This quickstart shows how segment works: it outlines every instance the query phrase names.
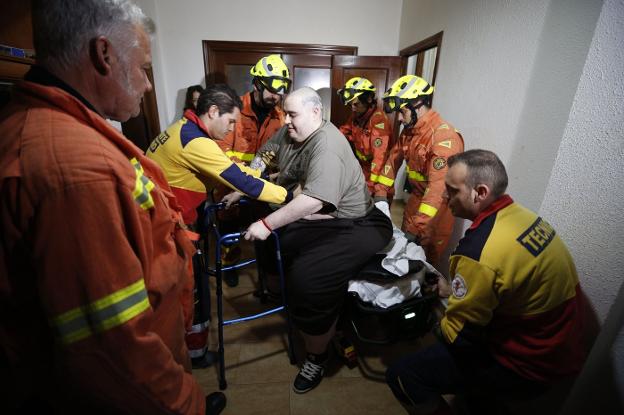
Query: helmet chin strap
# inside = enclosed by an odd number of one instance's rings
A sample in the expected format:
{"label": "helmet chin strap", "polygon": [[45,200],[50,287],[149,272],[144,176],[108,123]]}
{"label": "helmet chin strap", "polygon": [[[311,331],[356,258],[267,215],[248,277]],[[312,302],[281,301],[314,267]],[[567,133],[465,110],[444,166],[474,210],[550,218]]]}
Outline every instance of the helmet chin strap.
{"label": "helmet chin strap", "polygon": [[268,104],[264,98],[264,96],[263,92],[266,88],[262,82],[258,80],[254,80],[254,83],[257,89],[257,91],[259,95],[259,105],[263,108],[267,109],[275,107],[275,105]]}
{"label": "helmet chin strap", "polygon": [[405,125],[406,128],[410,128],[414,126],[416,123],[418,119],[417,110],[423,106],[425,102],[419,101],[413,105],[409,105],[411,116],[410,123]]}

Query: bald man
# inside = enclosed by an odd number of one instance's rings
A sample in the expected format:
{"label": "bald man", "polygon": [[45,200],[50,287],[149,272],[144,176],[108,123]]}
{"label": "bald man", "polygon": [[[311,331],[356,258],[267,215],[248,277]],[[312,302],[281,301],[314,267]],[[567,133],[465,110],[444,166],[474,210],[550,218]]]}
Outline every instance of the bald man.
{"label": "bald man", "polygon": [[316,387],[321,381],[327,359],[327,346],[334,334],[338,314],[347,290],[348,282],[370,257],[385,246],[391,238],[392,228],[390,220],[374,206],[360,166],[343,134],[331,123],[322,119],[322,102],[316,91],[308,87],[295,90],[284,101],[285,124],[261,149],[251,165],[263,169],[268,154],[279,167],[278,184],[290,190],[301,187],[301,193],[286,205],[258,221],[251,224],[244,238],[250,240],[265,240],[273,230],[279,230],[288,282],[288,295],[291,314],[305,341],[307,357],[292,386],[295,392],[304,393]]}

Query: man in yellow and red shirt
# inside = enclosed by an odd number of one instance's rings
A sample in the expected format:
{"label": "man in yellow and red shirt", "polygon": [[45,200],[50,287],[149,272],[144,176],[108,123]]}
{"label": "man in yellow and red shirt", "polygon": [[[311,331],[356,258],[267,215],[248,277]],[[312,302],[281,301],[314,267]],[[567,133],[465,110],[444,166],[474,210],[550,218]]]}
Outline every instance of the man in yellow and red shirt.
{"label": "man in yellow and red shirt", "polygon": [[391,200],[394,193],[393,178],[386,177],[384,170],[385,163],[390,150],[392,134],[392,127],[387,117],[383,111],[377,108],[374,85],[367,79],[362,77],[355,77],[348,80],[338,94],[345,105],[351,105],[352,114],[346,123],[340,126],[340,130],[351,143],[367,181],[368,190],[376,201],[381,200]]}
{"label": "man in yellow and red shirt", "polygon": [[398,141],[394,146],[384,167],[384,171],[388,171],[388,177],[394,177],[404,159],[406,163],[407,178],[412,189],[404,211],[402,228],[408,239],[419,243],[425,251],[428,262],[437,266],[451,236],[454,220],[443,197],[444,189],[444,179],[447,169],[447,160],[450,156],[460,153],[464,150],[463,138],[455,128],[442,119],[438,113],[431,108],[431,99],[434,88],[423,79],[413,75],[406,75],[395,81],[383,98],[386,112],[396,111],[404,127]]}
{"label": "man in yellow and red shirt", "polygon": [[505,192],[508,180],[504,166],[494,153],[483,150],[471,150],[449,158],[446,182],[448,205],[454,215],[473,222],[450,259],[451,286],[448,307],[437,330],[440,342],[413,355],[403,358],[388,369],[387,380],[396,397],[407,405],[432,410],[442,402],[440,394],[461,393],[466,395],[472,413],[488,413],[488,406],[496,398],[524,399],[544,392],[556,381],[579,374],[587,354],[583,342],[583,297],[573,260],[565,245],[551,225],[534,213],[515,202]]}

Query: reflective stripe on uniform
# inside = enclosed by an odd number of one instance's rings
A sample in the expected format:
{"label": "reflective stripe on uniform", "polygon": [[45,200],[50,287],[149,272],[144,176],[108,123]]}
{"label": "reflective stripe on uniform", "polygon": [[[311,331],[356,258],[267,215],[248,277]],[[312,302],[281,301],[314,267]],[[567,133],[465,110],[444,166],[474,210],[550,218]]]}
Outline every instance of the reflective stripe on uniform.
{"label": "reflective stripe on uniform", "polygon": [[253,159],[255,155],[254,153],[246,153],[230,150],[225,153],[229,158],[235,157],[239,159],[240,160],[247,162],[251,162]]}
{"label": "reflective stripe on uniform", "polygon": [[393,186],[394,182],[394,180],[381,175],[370,174],[370,179],[372,182],[376,182],[382,184],[386,186]]}
{"label": "reflective stripe on uniform", "polygon": [[109,295],[87,305],[75,308],[52,318],[51,322],[64,344],[70,344],[83,339],[91,335],[95,332],[103,332],[123,324],[144,311],[150,307],[144,280],[142,278],[136,282]]}
{"label": "reflective stripe on uniform", "polygon": [[130,161],[134,168],[136,176],[135,187],[132,193],[133,197],[143,210],[147,210],[154,207],[154,202],[151,193],[155,186],[153,182],[149,178],[144,175],[144,171],[140,163],[136,158],[132,158]]}
{"label": "reflective stripe on uniform", "polygon": [[434,217],[437,213],[438,209],[430,205],[423,203],[422,202],[419,206],[418,211],[430,217]]}
{"label": "reflective stripe on uniform", "polygon": [[427,176],[424,175],[417,171],[412,170],[411,171],[407,165],[406,167],[406,171],[408,175],[408,179],[409,178],[416,181],[423,182],[427,181]]}
{"label": "reflective stripe on uniform", "polygon": [[356,155],[360,160],[364,161],[368,161],[373,157],[367,156],[365,155],[358,150],[356,148]]}

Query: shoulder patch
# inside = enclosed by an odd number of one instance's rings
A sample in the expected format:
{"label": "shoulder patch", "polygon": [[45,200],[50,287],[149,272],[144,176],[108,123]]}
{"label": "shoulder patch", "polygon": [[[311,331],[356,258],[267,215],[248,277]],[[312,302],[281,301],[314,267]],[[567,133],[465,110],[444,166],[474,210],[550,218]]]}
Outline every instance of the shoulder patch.
{"label": "shoulder patch", "polygon": [[375,139],[373,143],[374,147],[378,147],[377,148],[381,146],[382,144],[382,139],[380,138],[376,138],[378,139]]}
{"label": "shoulder patch", "polygon": [[451,288],[453,296],[458,299],[463,299],[466,295],[468,291],[467,285],[463,277],[458,273],[457,273],[453,279],[451,283]]}
{"label": "shoulder patch", "polygon": [[434,169],[439,170],[443,169],[446,165],[446,159],[442,157],[437,157],[432,162]]}
{"label": "shoulder patch", "polygon": [[385,125],[385,123],[381,122],[382,123],[375,124],[374,127],[380,129],[384,129]]}
{"label": "shoulder patch", "polygon": [[437,130],[444,129],[449,129],[449,128],[448,124],[444,123],[446,124],[441,124],[440,126],[436,128]]}
{"label": "shoulder patch", "polygon": [[446,140],[438,143],[436,144],[450,149],[452,148],[452,144],[451,140]]}

